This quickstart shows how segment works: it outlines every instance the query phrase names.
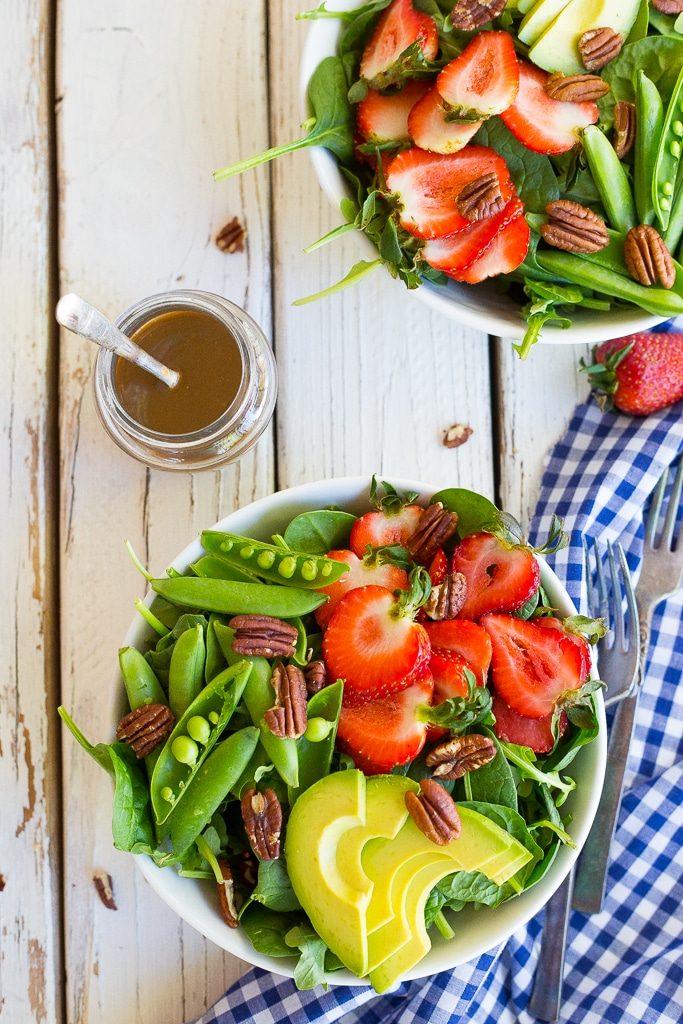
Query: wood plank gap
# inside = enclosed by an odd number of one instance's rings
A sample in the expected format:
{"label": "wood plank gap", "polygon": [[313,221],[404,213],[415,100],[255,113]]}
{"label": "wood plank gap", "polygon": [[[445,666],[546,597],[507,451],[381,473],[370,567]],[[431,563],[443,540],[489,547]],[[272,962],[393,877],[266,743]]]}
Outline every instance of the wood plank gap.
{"label": "wood plank gap", "polygon": [[[274,145],[275,127],[273,122],[274,106],[272,99],[273,81],[271,74],[271,32],[272,26],[269,3],[265,0],[262,7],[265,37],[265,71],[267,87],[266,92],[267,109],[266,114],[266,122],[268,137],[268,149]],[[274,161],[270,161],[268,165],[269,195],[269,247],[270,265],[274,269],[276,260],[275,237],[275,202]],[[279,443],[279,414],[280,402],[279,397],[275,407],[272,422],[273,463],[273,492],[279,490],[281,485],[280,476]],[[271,340],[273,352],[277,366],[278,358],[277,342],[279,323],[274,282],[271,281],[270,299],[272,336]]]}

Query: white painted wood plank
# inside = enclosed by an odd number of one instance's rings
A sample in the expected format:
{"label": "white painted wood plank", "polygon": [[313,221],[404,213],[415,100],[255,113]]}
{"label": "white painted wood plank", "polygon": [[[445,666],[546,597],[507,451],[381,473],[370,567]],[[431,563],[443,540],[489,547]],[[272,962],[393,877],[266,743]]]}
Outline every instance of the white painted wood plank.
{"label": "white painted wood plank", "polygon": [[[270,332],[269,188],[267,171],[218,186],[212,182],[211,171],[240,152],[260,150],[268,145],[263,4],[230,0],[219,5],[205,0],[189,5],[125,2],[61,0],[58,38],[60,113],[58,122],[62,290],[76,290],[113,315],[146,294],[181,286],[220,292],[243,306]],[[145,589],[126,559],[121,540],[129,536],[142,557],[158,572],[202,528],[230,510],[272,490],[272,434],[236,468],[191,476],[151,472],[131,461],[109,442],[96,420],[91,393],[92,354],[87,344],[70,336],[62,338],[61,397],[63,700],[89,737],[111,738],[111,689],[116,680],[116,652],[131,616],[133,596]],[[241,965],[183,924],[142,881],[131,859],[110,847],[110,782],[67,736],[64,741],[66,893],[67,1020],[72,1024],[183,1022],[201,1013],[241,971]],[[223,255],[212,242],[216,233],[236,213],[246,222],[250,240],[246,254]],[[97,869],[112,874],[118,911],[107,910],[97,898],[91,878]]]}
{"label": "white painted wood plank", "polygon": [[[292,300],[338,281],[363,254],[351,235],[307,256],[301,250],[342,220],[321,192],[306,152],[283,157],[273,165],[276,347],[282,378],[278,431],[278,478],[280,487],[327,476],[376,471],[419,478],[437,485],[458,484],[493,493],[488,347],[487,337],[431,312],[381,269],[344,293],[302,308],[291,307]],[[290,0],[271,6],[270,73],[273,85],[271,104],[274,144],[283,143],[297,136],[301,114],[296,76],[291,71],[297,64],[307,29],[306,24],[294,21],[301,0]],[[448,450],[441,445],[442,432],[455,421],[471,424],[475,433],[464,447]]]}
{"label": "white painted wood plank", "polygon": [[0,678],[0,792],[2,796],[0,839],[0,1018],[9,1022],[29,1021],[50,1024],[59,1018],[61,1001],[59,927],[59,845],[58,758],[56,746],[57,655],[54,647],[57,613],[54,601],[55,532],[52,518],[53,370],[49,308],[51,301],[51,217],[49,136],[50,4],[45,0],[10,0],[0,6],[0,102],[2,129],[0,152],[0,299],[3,317],[2,364],[0,396],[0,520],[2,527],[0,554],[1,615],[0,635],[3,669]]}
{"label": "white painted wood plank", "polygon": [[499,425],[500,429],[500,493],[504,507],[526,526],[530,524],[538,497],[542,475],[550,449],[565,431],[576,405],[587,397],[588,389],[585,376],[578,373],[579,360],[590,353],[590,347],[579,345],[536,345],[525,362],[520,361],[508,340],[498,339],[497,346]]}

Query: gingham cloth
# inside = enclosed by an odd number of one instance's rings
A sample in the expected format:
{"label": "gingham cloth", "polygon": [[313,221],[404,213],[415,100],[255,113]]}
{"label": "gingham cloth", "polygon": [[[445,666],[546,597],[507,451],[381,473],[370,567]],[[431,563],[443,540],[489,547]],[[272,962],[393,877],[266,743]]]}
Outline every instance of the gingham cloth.
{"label": "gingham cloth", "polygon": [[[681,593],[656,609],[646,674],[629,761],[603,912],[590,918],[575,911],[571,917],[567,954],[562,1020],[576,1024],[682,1024],[683,1012],[683,687],[678,686],[683,668],[683,599]],[[347,1024],[532,1024],[536,1019],[527,1012],[543,921],[542,913],[501,947],[456,970],[404,985],[380,998],[368,988],[336,987],[298,993],[291,981],[258,969],[249,970],[196,1024],[343,1022]],[[579,405],[566,435],[553,449],[543,480],[533,537],[546,537],[552,512],[558,512],[571,532],[571,544],[551,561],[577,604],[586,612],[580,535],[623,542],[631,569],[637,571],[642,548],[643,510],[661,474],[683,451],[683,402],[667,411],[641,420],[600,412],[594,404]]]}

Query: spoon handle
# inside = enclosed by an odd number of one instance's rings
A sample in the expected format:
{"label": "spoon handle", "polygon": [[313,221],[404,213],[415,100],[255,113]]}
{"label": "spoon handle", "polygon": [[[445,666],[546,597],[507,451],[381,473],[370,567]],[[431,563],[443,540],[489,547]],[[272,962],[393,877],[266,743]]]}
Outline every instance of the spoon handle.
{"label": "spoon handle", "polygon": [[69,293],[59,300],[56,310],[57,321],[65,328],[134,363],[151,374],[171,388],[177,386],[179,374],[163,364],[137,345],[92,305],[73,293]]}

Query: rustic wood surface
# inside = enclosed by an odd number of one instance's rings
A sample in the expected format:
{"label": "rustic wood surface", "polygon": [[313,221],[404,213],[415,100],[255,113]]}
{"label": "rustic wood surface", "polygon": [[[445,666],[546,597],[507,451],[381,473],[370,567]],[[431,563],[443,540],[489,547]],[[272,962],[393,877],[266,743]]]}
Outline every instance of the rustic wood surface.
{"label": "rustic wood surface", "polygon": [[[574,373],[580,350],[570,347],[540,348],[523,367],[508,346],[432,313],[381,274],[324,303],[296,309],[291,300],[338,279],[358,257],[357,243],[349,236],[314,255],[303,255],[302,248],[337,223],[337,214],[321,195],[305,152],[218,186],[211,179],[212,168],[295,136],[300,118],[296,68],[306,28],[293,20],[302,0],[176,4],[64,0],[8,0],[0,6],[2,133],[0,153],[0,277],[5,321],[0,425],[0,520],[4,528],[0,567],[5,608],[0,625],[5,670],[0,678],[0,788],[4,801],[0,841],[0,1021],[45,1024],[179,1024],[200,1014],[245,967],[187,927],[149,890],[130,859],[110,848],[110,783],[56,725],[59,698],[94,739],[109,734],[110,689],[116,682],[116,653],[141,586],[121,546],[128,536],[151,567],[159,570],[201,527],[254,498],[302,481],[373,470],[477,488],[499,498],[516,515],[532,510],[546,452],[586,389]],[[247,308],[273,338],[282,382],[274,428],[237,468],[184,477],[149,471],[124,456],[107,440],[96,419],[91,393],[92,354],[87,343],[54,331],[51,308],[57,289],[79,291],[112,315],[152,291],[194,286],[226,295]],[[214,246],[215,233],[236,213],[248,226],[246,253],[225,255]],[[475,434],[459,451],[441,446],[442,431],[455,421],[470,423]],[[103,907],[92,878],[103,870],[112,876],[117,912]]]}

